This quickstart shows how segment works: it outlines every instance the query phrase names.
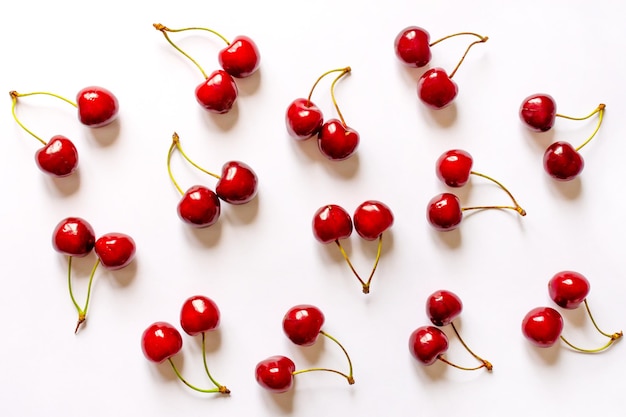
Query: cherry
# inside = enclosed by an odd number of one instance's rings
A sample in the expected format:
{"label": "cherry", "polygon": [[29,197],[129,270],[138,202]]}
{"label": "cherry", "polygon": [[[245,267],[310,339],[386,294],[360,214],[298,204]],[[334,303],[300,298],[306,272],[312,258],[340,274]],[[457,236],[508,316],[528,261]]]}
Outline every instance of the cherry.
{"label": "cherry", "polygon": [[571,271],[562,271],[555,274],[550,280],[548,284],[548,288],[550,297],[556,304],[563,308],[570,309],[575,309],[585,300],[590,290],[590,284],[586,277],[577,272]]}
{"label": "cherry", "polygon": [[184,331],[191,336],[195,335],[216,329],[219,325],[220,321],[220,312],[218,307],[214,301],[205,296],[198,295],[187,298],[183,304],[180,315],[180,324]]}
{"label": "cherry", "polygon": [[166,322],[155,322],[145,329],[142,335],[141,340],[142,351],[147,359],[156,363],[161,363],[175,355],[182,349],[182,337],[179,331],[172,325]]}
{"label": "cherry", "polygon": [[65,137],[60,135],[55,135],[43,148],[40,148],[35,154],[37,166],[43,171],[57,177],[65,177],[71,174],[76,170],[78,163],[78,153],[76,148],[72,141]]}
{"label": "cherry", "polygon": [[197,228],[202,228],[210,226],[216,223],[221,213],[221,206],[219,198],[213,191],[206,187],[201,185],[194,185],[187,190],[183,195],[177,206],[177,211],[180,218],[185,222]]}
{"label": "cherry", "polygon": [[258,187],[258,180],[257,176],[250,166],[242,162],[236,161],[228,161],[222,168],[222,173],[216,185],[216,193],[218,197],[230,204],[244,204],[249,202],[256,196]]}
{"label": "cherry", "polygon": [[581,173],[584,167],[584,160],[580,154],[570,143],[562,141],[557,141],[549,146],[544,153],[543,162],[545,171],[553,178],[559,181],[568,181],[573,179]]}
{"label": "cherry", "polygon": [[340,161],[344,160],[353,155],[360,142],[360,137],[357,131],[347,126],[344,121],[336,119],[331,119],[324,123],[318,135],[318,147],[322,154],[331,160]]}
{"label": "cherry", "polygon": [[289,105],[285,116],[285,120],[288,132],[291,136],[298,140],[305,140],[317,135],[322,127],[323,123],[323,115],[321,110],[312,102],[308,99],[304,98],[297,98]]}
{"label": "cherry", "polygon": [[263,360],[256,365],[255,374],[256,381],[264,388],[277,393],[281,393],[289,391],[292,388],[294,380],[294,373],[296,369],[294,362],[287,357],[278,355]]}
{"label": "cherry", "polygon": [[108,269],[115,270],[123,268],[130,264],[134,258],[136,251],[136,244],[132,237],[122,233],[108,233],[98,238],[95,243],[95,251],[102,265]]}
{"label": "cherry", "polygon": [[115,120],[119,111],[119,104],[115,95],[105,88],[97,86],[90,86],[79,91],[76,98],[76,103],[80,122],[85,125],[91,127],[101,127],[109,124]]}
{"label": "cherry", "polygon": [[319,208],[314,215],[312,225],[315,238],[322,243],[328,243],[347,238],[351,235],[353,227],[352,219],[346,210],[339,206],[334,204],[329,204]]}
{"label": "cherry", "polygon": [[436,160],[436,171],[437,177],[447,185],[451,187],[463,187],[469,180],[471,172],[472,174],[473,158],[469,153],[463,150],[457,149],[453,149],[445,152]]}
{"label": "cherry", "polygon": [[430,200],[427,207],[427,218],[430,224],[436,229],[440,231],[448,231],[456,229],[462,220],[463,214],[459,198],[455,195],[451,193],[441,193]]}
{"label": "cherry", "polygon": [[448,339],[444,332],[436,327],[432,326],[422,326],[413,331],[409,338],[409,349],[414,358],[425,365],[431,365],[439,359],[441,359],[443,354],[447,351],[449,346]]}
{"label": "cherry", "polygon": [[196,87],[195,93],[198,103],[207,110],[214,113],[221,114],[229,112],[232,108],[238,95],[238,89],[232,77],[225,70],[217,70],[206,77],[204,81]]}
{"label": "cherry", "polygon": [[260,67],[260,54],[257,46],[248,36],[236,36],[230,44],[220,51],[218,56],[219,62],[223,69],[232,76],[238,78],[244,78],[253,74]]}
{"label": "cherry", "polygon": [[289,309],[283,318],[283,330],[289,339],[295,344],[303,346],[309,346],[314,344],[320,334],[322,325],[324,324],[325,317],[321,310],[315,306],[302,304],[303,305],[297,305]]}
{"label": "cherry", "polygon": [[90,253],[94,247],[95,243],[95,235],[93,227],[85,220],[79,217],[69,217],[60,221],[55,227],[53,231],[52,240],[53,248],[60,253],[73,257],[83,257]]}
{"label": "cherry", "polygon": [[430,295],[427,300],[426,307],[427,314],[432,323],[437,326],[444,326],[452,323],[453,320],[460,315],[463,305],[459,297],[453,292],[445,290],[439,290]]}
{"label": "cherry", "polygon": [[392,226],[394,221],[394,217],[390,208],[385,204],[379,201],[373,200],[367,200],[359,205],[353,214],[354,224],[354,229],[360,236],[366,240],[375,240],[380,238],[382,234]]}
{"label": "cherry", "polygon": [[520,119],[531,129],[540,132],[544,132],[549,130],[553,127],[557,115],[556,110],[556,104],[554,98],[547,94],[534,94],[524,99],[520,107],[519,112]]}
{"label": "cherry", "polygon": [[394,50],[397,57],[405,64],[409,66],[418,68],[427,65],[430,61],[432,56],[429,42],[431,37],[428,32],[421,27],[413,26],[409,26],[400,32],[396,37],[394,41]]}
{"label": "cherry", "polygon": [[530,342],[539,347],[548,347],[552,346],[558,341],[564,326],[562,317],[560,313],[554,309],[549,307],[538,307],[529,311],[524,318],[522,322],[522,331],[524,335]]}

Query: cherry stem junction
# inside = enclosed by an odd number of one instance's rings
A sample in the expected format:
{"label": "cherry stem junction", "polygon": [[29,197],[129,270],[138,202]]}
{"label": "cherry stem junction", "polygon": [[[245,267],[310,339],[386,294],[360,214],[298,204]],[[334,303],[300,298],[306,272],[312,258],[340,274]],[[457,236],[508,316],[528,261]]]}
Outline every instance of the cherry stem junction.
{"label": "cherry stem junction", "polygon": [[615,342],[623,337],[623,332],[621,331],[611,334],[605,332],[600,329],[595,320],[592,314],[587,301],[585,298],[584,303],[586,311],[595,329],[601,334],[610,340],[604,345],[598,348],[592,349],[587,349],[578,347],[574,345],[561,335],[560,337],[563,342],[573,349],[580,352],[587,353],[597,353],[605,350],[611,346]]}
{"label": "cherry stem junction", "polygon": [[75,328],[75,333],[77,333],[81,325],[85,322],[88,308],[90,300],[93,281],[96,271],[100,263],[100,259],[98,258],[91,271],[88,283],[86,297],[84,306],[81,308],[76,300],[73,292],[71,276],[72,256],[68,256],[68,288],[71,300],[75,307],[78,313],[78,319],[77,324]]}
{"label": "cherry stem junction", "polygon": [[484,363],[476,367],[472,367],[472,368],[468,367],[464,367],[456,364],[446,359],[441,355],[437,357],[437,359],[457,369],[469,371],[472,371],[481,369],[487,367],[487,370],[492,370],[486,365],[488,364]]}
{"label": "cherry stem junction", "polygon": [[623,336],[623,332],[621,331],[611,334],[605,332],[600,329],[595,320],[591,312],[588,304],[587,299],[584,299],[584,305],[590,319],[596,330],[601,334],[613,340],[619,339]]}
{"label": "cherry stem junction", "polygon": [[182,148],[178,134],[175,131],[172,136],[172,141],[171,145],[169,149],[167,161],[168,174],[172,182],[181,195],[185,194],[182,189],[179,185],[175,179],[171,170],[171,156],[176,148],[186,160],[193,166],[199,170],[219,180],[221,177],[216,174],[206,170],[191,160],[186,154]]}
{"label": "cherry stem junction", "polygon": [[35,95],[46,95],[58,98],[70,104],[76,108],[77,104],[59,95],[53,93],[47,92],[41,92],[19,93],[13,90],[9,93],[12,100],[12,107],[11,109],[13,118],[20,127],[40,142],[45,146],[47,142],[35,134],[30,130],[21,122],[17,116],[16,111],[17,99],[20,97],[25,97]]}
{"label": "cherry stem junction", "polygon": [[349,257],[339,240],[334,240],[340,250],[343,257],[349,266],[351,270],[361,284],[364,294],[369,294],[370,290],[370,285],[373,277],[378,265],[381,256],[382,250],[382,234],[378,237],[377,253],[374,264],[367,281],[364,281],[357,272],[349,258]]}
{"label": "cherry stem junction", "polygon": [[333,98],[333,102],[339,114],[341,114],[338,109],[334,95],[334,86],[338,79],[342,77],[347,73],[351,71],[351,66],[346,67],[334,69],[327,71],[318,77],[318,78],[313,85],[308,95],[307,100],[307,105],[311,105],[311,98],[314,91],[316,87],[323,78],[332,73],[340,72],[340,74],[333,82],[331,89],[331,97]]}
{"label": "cherry stem junction", "polygon": [[338,345],[344,353],[347,359],[349,367],[349,372],[350,373],[346,374],[337,370],[326,368],[310,368],[299,370],[292,372],[292,375],[315,371],[325,371],[335,373],[342,376],[347,380],[349,385],[353,385],[355,382],[353,375],[353,368],[351,360],[346,350],[340,342],[335,338],[322,330],[320,330],[320,334],[328,338]]}
{"label": "cherry stem junction", "polygon": [[439,39],[435,41],[430,44],[431,47],[439,43],[440,42],[456,36],[465,35],[469,35],[477,37],[478,39],[469,45],[454,69],[450,74],[448,78],[452,78],[455,74],[464,60],[468,53],[471,48],[475,45],[479,43],[483,43],[487,41],[489,37],[480,35],[476,33],[470,32],[461,32],[452,34]]}
{"label": "cherry stem junction", "polygon": [[493,182],[497,185],[503,190],[505,191],[512,201],[514,205],[513,209],[517,211],[521,216],[525,216],[526,212],[518,203],[512,194],[503,184],[491,177],[481,173],[474,171],[472,171],[469,173],[486,179]]}
{"label": "cherry stem junction", "polygon": [[201,337],[202,348],[203,358],[203,362],[205,371],[208,377],[211,381],[217,388],[219,393],[227,394],[231,392],[227,387],[220,384],[213,378],[208,368],[206,357],[206,341],[205,343],[206,336],[206,332],[202,332]]}
{"label": "cherry stem junction", "polygon": [[483,364],[481,367],[485,366],[488,371],[492,371],[493,367],[493,365],[488,361],[475,354],[464,341],[453,322],[450,322],[451,326],[454,332],[461,343],[466,350],[475,358]]}
{"label": "cherry stem junction", "polygon": [[222,393],[227,394],[231,391],[225,390],[227,391],[222,391],[221,388],[203,389],[195,386],[188,382],[181,374],[170,357],[168,360],[177,377],[187,386],[192,389],[199,392],[206,393]]}
{"label": "cherry stem junction", "polygon": [[605,104],[599,104],[594,111],[586,116],[579,118],[573,117],[557,114],[556,116],[571,120],[585,120],[591,117],[597,113],[598,115],[598,121],[596,127],[590,136],[580,145],[574,150],[578,151],[581,149],[591,141],[595,136],[599,130],[602,123],[605,109]]}

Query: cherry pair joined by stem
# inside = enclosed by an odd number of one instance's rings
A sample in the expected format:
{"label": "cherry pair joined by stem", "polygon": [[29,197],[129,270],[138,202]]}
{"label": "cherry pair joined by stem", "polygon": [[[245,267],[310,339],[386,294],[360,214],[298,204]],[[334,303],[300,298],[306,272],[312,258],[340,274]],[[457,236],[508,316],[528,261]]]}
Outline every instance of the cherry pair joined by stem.
{"label": "cherry pair joined by stem", "polygon": [[19,126],[41,143],[44,146],[36,151],[35,158],[37,165],[42,171],[55,177],[66,177],[73,173],[78,165],[78,152],[72,141],[63,135],[54,135],[48,142],[35,134],[23,124],[17,116],[16,109],[18,98],[39,95],[47,95],[63,100],[77,109],[79,121],[86,126],[95,128],[104,126],[112,122],[117,117],[119,106],[117,98],[108,90],[101,87],[91,86],[78,91],[75,102],[53,93],[43,92],[20,93],[11,90],[10,95],[12,102],[12,116]]}
{"label": "cherry pair joined by stem", "polygon": [[518,212],[521,216],[525,216],[526,212],[517,202],[511,193],[503,184],[491,177],[473,170],[473,158],[468,152],[458,149],[453,149],[443,153],[436,161],[436,176],[448,186],[454,188],[463,187],[469,180],[471,174],[493,182],[506,192],[512,201],[514,206],[486,206],[462,207],[459,198],[454,194],[448,192],[439,194],[430,200],[427,207],[427,219],[434,228],[441,231],[448,231],[457,228],[463,217],[463,211],[483,209],[510,209]]}
{"label": "cherry pair joined by stem", "polygon": [[[381,254],[382,249],[383,233],[393,225],[394,217],[389,207],[380,201],[368,200],[358,206],[353,214],[354,222],[345,209],[335,204],[330,204],[320,207],[314,215],[312,223],[313,234],[318,241],[325,244],[335,242],[341,252],[343,257],[362,286],[363,293],[368,294],[370,290],[370,284],[377,267]],[[370,241],[378,240],[378,248],[374,265],[367,280],[363,280],[357,272],[339,240],[348,238],[352,233],[353,227],[363,239]]]}
{"label": "cherry pair joined by stem", "polygon": [[565,309],[577,309],[582,303],[594,327],[599,333],[610,340],[600,348],[588,349],[577,347],[562,336],[564,324],[561,314],[552,307],[537,307],[528,312],[522,322],[522,331],[524,335],[530,342],[539,347],[551,347],[560,339],[567,345],[577,351],[585,353],[597,353],[606,349],[623,336],[622,331],[611,334],[602,331],[598,326],[589,308],[587,299],[590,289],[590,284],[586,277],[577,272],[565,270],[555,274],[548,283],[548,291],[551,299],[559,306]]}
{"label": "cherry pair joined by stem", "polygon": [[[422,326],[413,331],[409,338],[409,349],[414,358],[424,365],[431,365],[438,360],[458,369],[467,370],[477,370],[485,367],[490,372],[493,367],[491,363],[475,354],[462,339],[453,321],[462,311],[463,305],[460,299],[455,293],[445,290],[440,290],[433,293],[428,297],[426,305],[426,311],[429,318],[434,326]],[[449,361],[443,356],[448,349],[449,345],[449,341],[447,336],[442,330],[435,326],[444,326],[450,325],[464,348],[475,358],[482,364],[472,368],[463,367]]]}
{"label": "cherry pair joined by stem", "polygon": [[[162,33],[169,44],[186,57],[198,68],[204,77],[204,81],[196,87],[195,93],[198,103],[207,110],[211,112],[221,114],[229,112],[232,108],[238,96],[238,88],[233,78],[247,78],[256,72],[260,64],[260,53],[255,43],[248,36],[237,36],[231,42],[213,29],[200,27],[191,27],[179,29],[171,29],[159,23],[152,25]],[[223,68],[207,74],[197,61],[184,51],[171,40],[168,33],[180,32],[193,30],[207,31],[217,36],[228,45],[219,51],[218,56],[219,64]]]}
{"label": "cherry pair joined by stem", "polygon": [[589,115],[582,117],[576,117],[568,116],[557,113],[555,99],[547,94],[535,94],[524,99],[519,110],[520,119],[532,130],[539,132],[546,132],[554,126],[556,117],[579,121],[588,119],[598,113],[598,121],[595,130],[582,144],[576,147],[565,141],[556,141],[546,149],[543,159],[544,170],[553,178],[558,181],[570,181],[577,177],[582,171],[584,167],[584,160],[579,152],[582,148],[590,142],[597,133],[602,123],[606,104],[599,104]]}
{"label": "cherry pair joined by stem", "polygon": [[467,55],[471,47],[477,44],[486,42],[489,38],[472,32],[461,32],[446,36],[430,43],[430,35],[425,29],[415,26],[410,26],[401,31],[394,40],[394,52],[401,62],[410,67],[419,68],[427,65],[432,58],[431,47],[443,41],[456,36],[467,35],[473,36],[479,39],[470,44],[452,72],[448,73],[443,68],[435,67],[428,70],[419,77],[417,92],[419,97],[429,108],[440,109],[449,105],[458,94],[458,86],[452,79]]}
{"label": "cherry pair joined by stem", "polygon": [[[285,117],[287,129],[290,135],[298,140],[305,140],[317,136],[319,151],[330,160],[340,161],[348,158],[355,153],[360,141],[360,136],[357,131],[347,125],[337,103],[334,92],[335,86],[339,79],[352,71],[350,67],[329,70],[318,78],[311,89],[307,98],[299,98],[295,100],[288,106]],[[320,81],[329,74],[337,72],[340,74],[332,82],[330,90],[332,101],[338,115],[339,119],[333,118],[324,122],[323,112],[311,100],[313,92]]]}
{"label": "cherry pair joined by stem", "polygon": [[326,337],[338,345],[344,353],[348,362],[349,370],[347,374],[333,369],[325,368],[312,368],[297,370],[295,364],[290,358],[280,355],[272,356],[258,363],[255,370],[255,378],[261,386],[273,392],[280,393],[288,391],[293,387],[295,375],[314,371],[323,371],[335,373],[345,378],[350,385],[354,384],[353,369],[351,360],[346,350],[339,341],[321,329],[326,318],[320,309],[312,305],[306,304],[300,304],[289,309],[283,318],[283,330],[286,336],[295,344],[301,346],[312,346],[317,340],[319,335]]}
{"label": "cherry pair joined by stem", "polygon": [[[99,265],[111,270],[116,270],[126,267],[134,259],[136,251],[136,245],[132,237],[122,233],[107,233],[96,239],[93,227],[85,219],[78,217],[68,217],[59,222],[54,229],[52,237],[53,248],[60,253],[68,256],[68,288],[71,299],[78,313],[78,318],[75,333],[79,330],[80,326],[85,322],[91,294],[91,290],[95,273]],[[89,279],[86,299],[83,308],[79,305],[73,293],[71,276],[72,262],[73,257],[86,257],[93,249],[96,254],[97,260],[92,269]]]}
{"label": "cherry pair joined by stem", "polygon": [[[234,205],[241,205],[249,202],[256,196],[258,188],[258,179],[251,167],[241,161],[229,161],[222,166],[221,176],[206,170],[191,160],[182,149],[179,137],[175,132],[172,137],[172,143],[168,151],[167,166],[170,179],[182,197],[177,206],[178,215],[183,221],[195,227],[201,228],[210,226],[216,223],[221,212],[221,200]],[[215,192],[202,185],[194,185],[184,192],[175,179],[172,173],[170,163],[174,150],[178,150],[188,163],[201,171],[217,179]]]}
{"label": "cherry pair joined by stem", "polygon": [[152,362],[161,363],[167,360],[177,376],[184,384],[196,391],[206,393],[216,393],[229,394],[230,390],[216,381],[211,374],[208,367],[206,357],[206,333],[218,328],[220,321],[220,311],[214,300],[202,295],[195,295],[184,301],[180,314],[180,324],[185,333],[191,336],[201,335],[204,371],[215,387],[207,389],[200,388],[188,382],[178,370],[171,358],[181,350],[183,345],[182,337],[177,328],[167,322],[156,322],[146,328],[141,337],[141,346],[145,357]]}

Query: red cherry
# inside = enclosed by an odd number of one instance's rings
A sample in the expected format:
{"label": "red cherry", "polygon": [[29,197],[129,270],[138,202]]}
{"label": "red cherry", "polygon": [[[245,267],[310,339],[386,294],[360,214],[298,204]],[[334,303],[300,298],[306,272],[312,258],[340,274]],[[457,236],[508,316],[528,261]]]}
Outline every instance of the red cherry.
{"label": "red cherry", "polygon": [[48,143],[37,151],[35,156],[38,167],[43,171],[57,177],[64,177],[69,175],[74,172],[78,164],[78,153],[76,148],[72,142],[67,138],[60,135],[56,135],[50,139]]}
{"label": "red cherry", "polygon": [[394,221],[394,217],[389,207],[380,201],[368,200],[359,205],[355,211],[353,216],[354,220],[354,228],[361,237],[367,240],[373,240],[378,239],[381,234],[392,226]]}
{"label": "red cherry", "polygon": [[230,111],[238,95],[238,89],[232,77],[225,70],[216,70],[207,77],[205,81],[198,85],[195,91],[197,102],[207,110],[214,113],[222,114]]}
{"label": "red cherry", "polygon": [[413,331],[409,338],[409,349],[414,358],[425,365],[431,365],[443,354],[448,350],[448,339],[444,332],[436,327],[430,326],[422,326]]}
{"label": "red cherry", "polygon": [[297,140],[306,140],[318,134],[322,127],[323,123],[323,115],[320,109],[312,102],[305,98],[298,98],[291,103],[287,109],[285,117],[286,126],[289,134]]}
{"label": "red cherry", "polygon": [[528,97],[523,101],[520,107],[519,112],[520,119],[530,128],[535,131],[542,132],[548,131],[554,124],[556,117],[556,104],[552,96],[545,94],[536,94]]}
{"label": "red cherry", "polygon": [[460,315],[463,307],[462,303],[459,297],[451,291],[443,290],[439,290],[430,295],[427,300],[426,309],[427,314],[432,323],[437,326],[444,326],[450,324],[454,319]]}
{"label": "red cherry", "polygon": [[147,359],[156,363],[160,363],[170,358],[176,354],[181,350],[183,341],[180,332],[173,326],[166,322],[156,322],[151,325],[143,332],[141,340],[142,348],[144,354]]}
{"label": "red cherry", "polygon": [[430,224],[436,229],[442,231],[447,231],[455,229],[461,222],[463,215],[460,204],[460,200],[456,195],[449,193],[442,193],[432,198],[429,202],[427,208],[427,218]]}
{"label": "red cherry", "polygon": [[543,160],[545,170],[551,177],[559,181],[568,181],[573,179],[581,173],[584,167],[584,160],[578,151],[569,143],[562,141],[557,141],[549,146],[545,152]]}
{"label": "red cherry", "polygon": [[587,297],[590,290],[590,285],[588,280],[580,273],[572,271],[561,271],[554,275],[550,280],[548,284],[549,295],[554,302],[561,307],[568,309],[576,309]]}
{"label": "red cherry", "polygon": [[200,185],[196,185],[188,189],[184,194],[177,207],[179,218],[195,227],[201,228],[210,226],[217,222],[221,211],[220,201],[216,193],[206,187]]}
{"label": "red cherry", "polygon": [[324,323],[325,317],[320,309],[311,305],[297,305],[288,310],[283,319],[283,329],[288,338],[295,344],[303,346],[309,346],[315,343],[322,327]]}
{"label": "red cherry", "polygon": [[552,308],[548,307],[538,307],[531,310],[524,318],[522,322],[522,331],[524,335],[530,342],[539,347],[549,347],[555,344],[558,340],[561,334],[564,325],[562,317],[559,312]]}
{"label": "red cherry", "polygon": [[461,187],[469,181],[473,164],[473,158],[469,153],[463,150],[453,149],[445,152],[436,160],[436,171],[437,177],[447,185],[451,187]]}
{"label": "red cherry", "polygon": [[350,216],[345,209],[337,205],[330,204],[322,207],[317,210],[313,218],[312,226],[314,235],[319,242],[324,243],[329,243],[341,239],[348,238],[352,232],[353,224]]}
{"label": "red cherry", "polygon": [[206,296],[198,295],[187,298],[183,304],[180,315],[180,324],[184,331],[191,336],[216,329],[219,325],[220,321],[220,312],[215,302]]}
{"label": "red cherry", "polygon": [[243,204],[252,200],[257,195],[258,179],[254,171],[249,166],[242,162],[236,161],[230,161],[223,165],[221,176],[216,185],[216,193],[218,197],[230,204]]}
{"label": "red cherry", "polygon": [[293,373],[296,369],[293,361],[287,357],[278,355],[270,357],[258,363],[255,370],[255,377],[257,382],[264,388],[277,393],[282,393],[288,391],[293,385],[294,378]]}
{"label": "red cherry", "polygon": [[329,159],[339,161],[344,160],[352,156],[358,147],[360,138],[358,133],[353,129],[346,126],[338,119],[332,119],[323,124],[318,136],[318,146],[323,155]]}
{"label": "red cherry", "polygon": [[422,67],[429,63],[431,59],[430,36],[426,30],[416,26],[411,26],[406,28],[397,35],[394,41],[394,50],[397,57],[405,64],[411,67]]}
{"label": "red cherry", "polygon": [[258,68],[260,64],[260,53],[255,43],[249,37],[243,36],[238,36],[225,48],[220,51],[218,57],[219,62],[223,69],[232,76],[238,78],[244,78],[253,74]]}
{"label": "red cherry", "polygon": [[136,247],[134,239],[126,234],[118,233],[108,233],[97,239],[95,243],[95,251],[102,265],[108,269],[115,270],[126,267],[134,258],[136,251]]}
{"label": "red cherry", "polygon": [[117,116],[119,109],[118,99],[108,90],[104,88],[95,86],[91,86],[83,89],[77,94],[76,103],[80,122],[90,127],[99,127],[104,126],[112,122]]}
{"label": "red cherry", "polygon": [[77,217],[68,217],[59,222],[54,229],[52,237],[52,243],[55,250],[68,256],[81,257],[86,256],[94,248],[95,242],[95,235],[94,230],[90,224],[84,219]]}
{"label": "red cherry", "polygon": [[445,107],[451,103],[458,93],[458,85],[450,78],[445,70],[441,68],[431,68],[422,75],[418,82],[418,96],[428,106],[435,109],[440,109]]}

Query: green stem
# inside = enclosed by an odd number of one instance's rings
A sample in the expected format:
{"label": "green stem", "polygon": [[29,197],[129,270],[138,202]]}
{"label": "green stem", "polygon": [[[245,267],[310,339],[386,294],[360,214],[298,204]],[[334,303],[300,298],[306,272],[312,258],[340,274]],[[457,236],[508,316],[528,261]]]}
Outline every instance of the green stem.
{"label": "green stem", "polygon": [[226,387],[218,383],[212,376],[210,372],[207,364],[206,355],[206,345],[205,341],[206,337],[206,332],[202,332],[201,336],[202,344],[203,362],[205,371],[208,377],[211,381],[217,388],[219,392],[225,394],[229,394],[230,390]]}
{"label": "green stem", "polygon": [[193,385],[188,382],[181,374],[173,362],[171,358],[168,358],[168,360],[177,377],[187,386],[192,389],[199,392],[206,393],[218,393],[222,392],[218,389],[220,388],[204,389],[200,388]]}
{"label": "green stem", "polygon": [[480,37],[480,39],[471,43],[467,48],[463,55],[452,72],[450,73],[449,77],[451,80],[463,62],[469,51],[473,46],[479,43],[483,43],[487,41],[488,37],[487,36],[483,37],[479,35],[475,35]]}
{"label": "green stem", "polygon": [[159,23],[156,23],[152,25],[162,33],[169,44],[173,47],[179,52],[190,60],[199,70],[202,74],[205,79],[208,79],[208,76],[204,70],[195,59],[194,59],[188,54],[184,51],[172,41],[167,33],[168,31],[173,32],[180,31],[182,30],[172,30],[166,27]]}
{"label": "green stem", "polygon": [[379,234],[377,249],[377,252],[374,264],[371,272],[366,283],[363,286],[363,293],[367,295],[370,291],[370,285],[373,277],[378,265],[381,256],[382,250],[382,241],[383,237],[382,232],[380,236]]}
{"label": "green stem", "polygon": [[313,92],[320,81],[326,76],[332,73],[337,72],[345,72],[350,71],[350,67],[343,67],[345,68],[340,68],[334,69],[327,71],[318,77],[318,78],[315,82],[310,90],[309,94],[307,98],[307,104],[310,105],[311,99]]}
{"label": "green stem", "polygon": [[623,332],[621,331],[611,334],[605,332],[600,329],[595,320],[591,312],[588,304],[587,299],[584,299],[584,304],[589,317],[593,325],[598,332],[606,337],[607,337],[613,340],[617,340],[623,336]]}
{"label": "green stem", "polygon": [[620,338],[621,338],[621,334],[620,336],[615,338],[611,337],[609,341],[604,345],[598,348],[592,349],[587,349],[578,347],[569,342],[565,337],[561,335],[560,337],[563,342],[573,349],[580,352],[587,353],[598,353],[603,351],[610,347],[614,342]]}
{"label": "green stem", "polygon": [[492,364],[488,361],[475,354],[464,341],[453,322],[450,322],[451,326],[454,332],[461,343],[466,350],[475,358],[479,361],[482,362],[483,366],[490,372],[493,368]]}
{"label": "green stem", "polygon": [[367,283],[362,279],[354,267],[351,261],[350,260],[348,255],[338,239],[335,242],[339,249],[344,259],[347,263],[353,273],[358,280],[361,284],[363,288],[363,292],[367,294],[369,291],[369,287]]}
{"label": "green stem", "polygon": [[219,180],[221,177],[218,175],[207,170],[200,166],[190,159],[184,151],[183,150],[178,136],[177,134],[175,140],[174,138],[174,143],[176,147],[183,157],[193,166],[204,173],[209,175]]}
{"label": "green stem", "polygon": [[524,216],[526,215],[526,211],[520,206],[512,194],[503,184],[491,177],[481,173],[474,171],[472,171],[469,173],[486,179],[493,182],[498,185],[501,189],[505,191],[515,205],[515,210],[519,212],[520,215]]}
{"label": "green stem", "polygon": [[347,379],[350,385],[354,384],[353,371],[353,366],[349,355],[347,351],[339,341],[335,338],[324,331],[320,329],[320,334],[326,337],[331,340],[340,347],[347,359],[349,367],[349,371]]}
{"label": "green stem", "polygon": [[340,110],[335,97],[334,90],[336,83],[345,75],[351,71],[351,69],[348,65],[348,67],[344,68],[341,72],[333,81],[330,88],[331,98],[334,106],[341,121],[343,126],[345,127],[347,126],[345,122],[344,118]]}
{"label": "green stem", "polygon": [[437,357],[437,359],[453,367],[461,370],[472,371],[481,369],[487,367],[487,370],[492,370],[484,363],[476,367],[468,368],[470,367],[464,367],[451,362],[446,359],[441,355]]}
{"label": "green stem", "polygon": [[179,139],[178,135],[175,132],[172,137],[173,139],[170,147],[168,152],[167,163],[168,175],[175,187],[179,192],[182,196],[184,193],[181,187],[180,187],[175,179],[171,170],[171,157],[173,152],[176,147],[177,143]]}
{"label": "green stem", "polygon": [[598,122],[595,129],[589,137],[580,145],[576,148],[576,151],[579,151],[581,149],[593,139],[599,130],[603,120],[603,118],[605,106],[604,104],[600,104],[596,109],[596,110],[586,117],[587,118],[594,114],[598,111]]}
{"label": "green stem", "polygon": [[495,206],[481,206],[463,207],[462,206],[461,211],[477,210],[490,209],[506,209],[513,210],[517,212],[522,216],[526,216],[526,213],[521,207],[517,206],[518,207],[512,206],[497,206],[493,205]]}

